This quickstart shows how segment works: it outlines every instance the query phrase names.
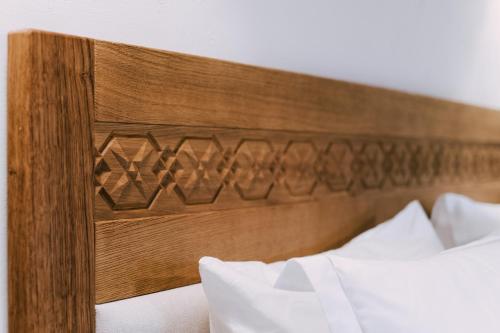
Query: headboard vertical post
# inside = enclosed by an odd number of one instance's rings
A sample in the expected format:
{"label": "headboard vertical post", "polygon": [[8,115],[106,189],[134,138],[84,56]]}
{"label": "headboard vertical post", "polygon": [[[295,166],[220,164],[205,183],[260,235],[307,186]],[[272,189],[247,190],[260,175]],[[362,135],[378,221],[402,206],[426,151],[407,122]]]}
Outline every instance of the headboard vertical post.
{"label": "headboard vertical post", "polygon": [[92,332],[94,328],[94,247],[93,204],[94,197],[93,174],[93,120],[94,116],[93,97],[93,42],[87,39],[34,31],[27,31],[9,35],[8,86],[8,214],[9,332]]}

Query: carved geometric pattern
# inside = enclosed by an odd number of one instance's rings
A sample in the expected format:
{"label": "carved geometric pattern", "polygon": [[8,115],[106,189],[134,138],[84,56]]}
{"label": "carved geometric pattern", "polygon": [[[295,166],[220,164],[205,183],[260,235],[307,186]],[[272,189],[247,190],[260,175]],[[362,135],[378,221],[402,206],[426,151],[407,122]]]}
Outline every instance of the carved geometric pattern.
{"label": "carved geometric pattern", "polygon": [[214,201],[222,186],[223,181],[222,172],[224,165],[224,160],[222,147],[215,138],[185,138],[179,145],[174,152],[176,157],[175,165],[171,167],[170,174],[173,176],[168,180],[176,183],[175,190],[184,203],[189,204],[210,203]]}
{"label": "carved geometric pattern", "polygon": [[392,171],[392,165],[390,162],[391,158],[391,154],[386,155],[380,143],[376,142],[369,142],[364,144],[360,152],[356,154],[355,161],[359,169],[356,169],[357,173],[361,176],[361,181],[364,188],[368,189],[372,189],[381,187],[385,179]]}
{"label": "carved geometric pattern", "polygon": [[390,167],[390,171],[389,176],[393,186],[402,186],[409,185],[412,170],[410,165],[411,157],[407,146],[404,142],[402,143],[397,143],[393,144],[391,148],[393,150],[389,153]]}
{"label": "carved geometric pattern", "polygon": [[439,145],[434,145],[422,143],[410,143],[409,145],[410,155],[409,168],[411,176],[414,180],[417,185],[430,185],[432,182],[436,173],[437,167],[436,163],[437,159],[435,155],[439,153]]}
{"label": "carved geometric pattern", "polygon": [[264,140],[242,140],[236,150],[234,162],[231,169],[234,180],[234,187],[240,195],[242,199],[250,200],[265,199],[270,192],[274,182],[275,160],[275,154],[270,143]]}
{"label": "carved geometric pattern", "polygon": [[346,141],[336,141],[329,144],[324,154],[322,154],[322,160],[319,164],[320,167],[318,171],[319,175],[322,176],[321,180],[324,181],[331,191],[347,191],[353,182],[353,153],[351,145]]}
{"label": "carved geometric pattern", "polygon": [[291,195],[295,195],[297,196],[310,194],[314,189],[317,182],[317,175],[315,167],[318,156],[315,146],[310,142],[291,141],[287,147],[284,153],[282,164],[282,168],[284,177],[284,183]]}
{"label": "carved geometric pattern", "polygon": [[261,201],[277,202],[287,197],[307,198],[315,195],[316,191],[348,192],[354,195],[362,191],[391,187],[430,186],[436,183],[452,184],[482,180],[492,180],[500,178],[500,145],[412,139],[382,139],[361,137],[343,138],[314,135],[309,140],[304,134],[298,138],[285,132],[278,135],[271,131],[269,137],[263,136],[244,138],[235,141],[234,133],[225,134],[221,131],[203,131],[209,135],[192,136],[171,135],[168,145],[146,130],[139,134],[110,134],[95,152],[95,180],[96,195],[100,196],[111,210],[151,209],[163,197],[174,198],[184,205],[215,204],[220,197],[229,197],[248,202]]}
{"label": "carved geometric pattern", "polygon": [[146,135],[138,136],[111,136],[107,144],[101,152],[96,160],[97,163],[95,169],[96,181],[101,197],[109,204],[112,209],[117,210],[140,208],[147,208],[159,190],[159,185],[154,171],[154,167],[160,155],[160,151],[155,144],[154,139]]}

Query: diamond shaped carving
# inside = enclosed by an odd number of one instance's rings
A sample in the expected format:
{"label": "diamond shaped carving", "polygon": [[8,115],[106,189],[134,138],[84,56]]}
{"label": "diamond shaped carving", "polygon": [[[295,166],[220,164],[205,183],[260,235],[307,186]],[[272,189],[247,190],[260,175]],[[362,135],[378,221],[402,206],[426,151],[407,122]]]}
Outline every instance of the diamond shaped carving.
{"label": "diamond shaped carving", "polygon": [[290,194],[297,196],[311,194],[316,184],[317,180],[315,168],[317,157],[317,151],[314,145],[310,142],[304,141],[303,142],[291,141],[285,150],[282,162],[282,166],[284,177],[284,183]]}
{"label": "diamond shaped carving", "polygon": [[389,167],[385,164],[385,155],[382,149],[380,144],[375,142],[369,142],[364,145],[362,150],[356,158],[361,160],[361,181],[365,188],[371,189],[374,188],[379,188],[381,187],[386,174],[387,175]]}
{"label": "diamond shaped carving", "polygon": [[94,181],[96,190],[96,194],[98,194],[102,189],[102,184],[104,184],[111,173],[111,170],[107,163],[103,159],[100,153],[95,150],[96,161],[95,162],[95,171],[94,169],[95,174]]}
{"label": "diamond shaped carving", "polygon": [[350,186],[352,182],[352,172],[351,168],[353,161],[353,155],[352,148],[348,142],[339,141],[330,143],[323,156],[323,168],[321,171],[322,178],[330,189],[332,191],[340,191],[347,190]]}
{"label": "diamond shaped carving", "polygon": [[440,167],[440,175],[443,180],[448,181],[456,181],[459,177],[459,173],[461,160],[460,159],[460,147],[456,144],[448,143],[443,146]]}
{"label": "diamond shaped carving", "polygon": [[159,190],[159,184],[157,178],[153,172],[153,167],[159,156],[159,150],[155,141],[148,135],[127,136],[113,135],[108,141],[104,148],[100,153],[100,157],[96,158],[96,165],[95,178],[99,188],[99,194],[114,210],[147,208]]}
{"label": "diamond shaped carving", "polygon": [[163,189],[171,185],[175,185],[172,174],[178,167],[178,165],[175,152],[173,151],[167,146],[163,151],[160,156],[158,160],[155,164],[153,168],[153,172],[157,177],[158,181]]}
{"label": "diamond shaped carving", "polygon": [[461,179],[465,180],[470,179],[474,177],[474,153],[472,148],[465,146],[461,148],[459,158],[460,162],[459,164],[459,168],[458,172]]}
{"label": "diamond shaped carving", "polygon": [[234,187],[243,199],[249,200],[266,199],[272,188],[274,182],[275,160],[275,153],[270,143],[264,140],[242,140],[236,150],[234,161],[232,165],[232,171],[234,179]]}
{"label": "diamond shaped carving", "polygon": [[409,165],[411,175],[415,178],[416,183],[420,185],[430,184],[434,179],[437,171],[436,162],[437,156],[439,152],[439,146],[430,144],[423,143],[421,144],[413,144],[411,150]]}
{"label": "diamond shaped carving", "polygon": [[390,151],[389,156],[391,168],[389,173],[392,184],[396,186],[401,186],[408,185],[410,181],[411,174],[410,165],[410,155],[407,146],[405,142],[399,142],[394,145],[392,150]]}
{"label": "diamond shaped carving", "polygon": [[479,179],[486,179],[491,176],[495,174],[495,164],[494,166],[495,161],[493,157],[492,151],[492,147],[482,146],[476,146],[474,150],[475,154],[474,159],[474,164],[475,176]]}
{"label": "diamond shaped carving", "polygon": [[[214,202],[223,185],[223,178],[221,173],[224,166],[224,161],[223,150],[220,144],[215,137],[211,138],[187,138],[181,141],[175,152],[176,156],[176,160],[170,163],[170,172],[176,185],[174,190],[186,204],[197,204],[210,203]],[[168,161],[169,155],[163,157]]]}

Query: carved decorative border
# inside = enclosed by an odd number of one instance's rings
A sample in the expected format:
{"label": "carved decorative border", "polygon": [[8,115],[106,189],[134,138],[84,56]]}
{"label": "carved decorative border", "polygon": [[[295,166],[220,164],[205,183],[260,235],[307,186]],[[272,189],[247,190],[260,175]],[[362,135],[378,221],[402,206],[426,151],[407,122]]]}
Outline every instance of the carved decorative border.
{"label": "carved decorative border", "polygon": [[342,138],[322,138],[324,142],[319,148],[313,139],[309,140],[306,135],[296,139],[290,133],[286,144],[275,145],[273,137],[241,138],[235,148],[226,149],[217,134],[179,137],[175,146],[162,146],[150,131],[142,133],[111,133],[96,153],[95,182],[97,195],[114,211],[142,209],[161,209],[157,203],[160,196],[176,197],[180,203],[188,206],[214,203],[219,200],[221,191],[234,192],[231,198],[243,201],[267,201],[279,187],[279,201],[312,197],[320,186],[328,192],[346,191],[355,194],[366,190],[390,187],[426,186],[438,183],[468,182],[497,179],[500,175],[500,145],[412,139],[383,139],[358,137]]}

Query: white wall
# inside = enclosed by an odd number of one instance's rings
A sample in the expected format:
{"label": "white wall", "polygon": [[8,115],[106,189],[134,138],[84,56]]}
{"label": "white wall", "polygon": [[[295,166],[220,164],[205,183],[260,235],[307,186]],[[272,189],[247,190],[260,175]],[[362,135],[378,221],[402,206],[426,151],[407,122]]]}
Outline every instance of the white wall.
{"label": "white wall", "polygon": [[202,55],[365,83],[436,96],[500,109],[500,0],[381,0],[377,1],[365,0],[245,0],[177,0],[148,0],[142,1],[120,0],[3,0],[0,6],[0,203],[3,208],[0,217],[0,333],[6,332],[6,112],[6,35],[8,31],[31,27]]}

